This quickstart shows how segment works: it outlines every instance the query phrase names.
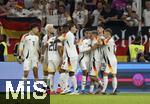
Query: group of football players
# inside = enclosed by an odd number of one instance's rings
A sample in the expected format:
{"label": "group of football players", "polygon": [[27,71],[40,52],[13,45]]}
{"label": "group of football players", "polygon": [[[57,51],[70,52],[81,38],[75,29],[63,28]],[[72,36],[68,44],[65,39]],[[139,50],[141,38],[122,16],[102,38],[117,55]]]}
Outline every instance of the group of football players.
{"label": "group of football players", "polygon": [[[38,74],[38,63],[41,62],[43,66],[43,79],[49,87],[49,93],[52,94],[58,93],[63,94],[80,94],[78,93],[84,94],[89,93],[93,94],[95,93],[102,94],[106,94],[106,90],[108,85],[109,80],[108,79],[108,75],[111,74],[112,78],[112,85],[113,89],[112,94],[116,94],[117,84],[117,76],[116,78],[117,70],[117,61],[115,53],[116,51],[116,46],[114,41],[112,37],[112,30],[108,28],[106,30],[102,24],[98,26],[96,31],[87,30],[84,34],[84,37],[77,40],[75,35],[78,31],[76,27],[72,22],[68,24],[63,26],[58,34],[60,35],[56,34],[53,24],[47,24],[45,27],[46,34],[43,36],[41,48],[39,45],[39,36],[37,35],[39,32],[38,26],[36,24],[32,24],[30,28],[30,32],[22,36],[19,47],[19,60],[23,60],[23,64],[24,72],[23,80],[27,79],[30,69],[33,69],[34,77],[35,77],[35,81],[39,81]],[[76,75],[77,70],[82,69],[82,78],[81,89],[79,92]],[[60,91],[54,91],[54,77],[56,72],[59,72],[60,75],[58,84],[58,88],[60,88]],[[90,87],[89,92],[86,88],[88,75],[90,78]],[[72,83],[72,87],[68,83],[68,79],[70,79]]]}

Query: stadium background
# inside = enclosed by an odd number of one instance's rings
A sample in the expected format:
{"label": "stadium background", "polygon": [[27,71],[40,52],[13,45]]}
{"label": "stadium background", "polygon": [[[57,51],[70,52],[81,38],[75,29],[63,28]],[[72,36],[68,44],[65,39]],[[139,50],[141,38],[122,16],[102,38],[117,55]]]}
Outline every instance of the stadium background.
{"label": "stadium background", "polygon": [[[40,20],[36,18],[32,17],[24,18],[4,17],[0,17],[0,20],[3,26],[2,33],[6,34],[9,38],[9,43],[10,45],[8,49],[8,53],[9,53],[8,57],[8,61],[11,62],[16,61],[16,60],[13,54],[14,52],[15,45],[18,43],[22,35],[28,32],[29,30],[29,25],[32,23],[36,23],[40,25]],[[131,44],[134,40],[134,39],[138,33],[138,27],[126,27],[126,25],[122,22],[111,22],[107,25],[106,23],[105,27],[108,27],[112,29],[113,30],[113,34],[115,38],[117,47],[117,54],[118,62],[127,62],[127,53],[129,44]],[[143,27],[142,29],[142,33],[141,40],[142,38],[142,43],[145,47],[145,51],[148,52],[150,50],[149,41],[149,27]],[[97,28],[95,27],[86,27],[88,28],[95,29]],[[79,31],[78,33],[80,33]],[[77,35],[78,37],[78,34]]]}
{"label": "stadium background", "polygon": [[[128,47],[134,39],[137,34],[138,30],[138,27],[125,27],[125,25],[121,22],[116,24],[116,22],[112,22],[112,23],[108,25],[106,23],[105,27],[110,27],[113,31],[117,46],[117,56],[119,64],[118,65],[118,75],[119,87],[118,87],[121,92],[150,92],[150,77],[148,73],[150,73],[150,67],[149,63],[127,63],[127,53]],[[18,43],[22,35],[23,34],[27,33],[29,30],[28,26],[32,23],[37,23],[40,27],[40,22],[41,21],[36,18],[19,18],[5,17],[1,17],[0,20],[2,22],[3,26],[2,33],[6,34],[9,38],[9,42],[10,46],[9,45],[8,51],[9,55],[8,56],[8,61],[10,62],[6,62],[0,65],[1,68],[6,69],[1,71],[0,79],[19,79],[23,76],[22,66],[15,62],[17,60],[16,59],[13,54],[15,45]],[[142,37],[142,42],[145,46],[146,51],[148,52],[149,50],[149,35],[148,37],[149,31],[149,27],[143,27],[142,30],[142,34],[141,39]],[[79,86],[81,83],[81,70],[79,70],[77,76]],[[41,79],[42,77],[42,69],[40,65],[39,75]],[[30,79],[33,79],[32,73],[30,73]],[[94,30],[97,28],[95,27],[89,27]],[[59,75],[56,75],[56,79],[58,79]],[[0,90],[4,90],[2,86]],[[111,79],[108,80],[111,82]],[[58,80],[55,81],[58,82]]]}

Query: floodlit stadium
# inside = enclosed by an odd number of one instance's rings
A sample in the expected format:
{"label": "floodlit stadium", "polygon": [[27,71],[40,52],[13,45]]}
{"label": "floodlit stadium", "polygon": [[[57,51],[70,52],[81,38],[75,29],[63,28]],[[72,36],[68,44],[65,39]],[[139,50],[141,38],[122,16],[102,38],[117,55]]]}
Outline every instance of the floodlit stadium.
{"label": "floodlit stadium", "polygon": [[150,101],[150,33],[150,0],[0,0],[0,104],[81,104],[125,104],[129,103],[134,104],[148,104]]}

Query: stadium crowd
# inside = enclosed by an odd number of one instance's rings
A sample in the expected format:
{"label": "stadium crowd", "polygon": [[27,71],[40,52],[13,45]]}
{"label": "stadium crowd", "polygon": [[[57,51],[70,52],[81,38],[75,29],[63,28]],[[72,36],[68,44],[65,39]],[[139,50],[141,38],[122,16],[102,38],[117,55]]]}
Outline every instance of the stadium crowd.
{"label": "stadium crowd", "polygon": [[[38,17],[41,21],[42,19],[43,24],[50,23],[55,25],[56,26],[61,26],[72,19],[77,26],[79,28],[87,26],[96,26],[99,24],[103,23],[107,23],[111,21],[123,21],[125,22],[127,26],[138,26],[139,22],[141,21],[139,17],[139,10],[140,6],[138,2],[138,0],[1,0],[0,4],[0,16],[22,17]],[[149,18],[150,14],[149,9],[150,11],[150,1],[148,0],[142,0],[143,2],[143,17],[142,22],[144,26],[150,26]]]}
{"label": "stadium crowd", "polygon": [[142,0],[142,19],[140,19],[140,15],[141,15],[139,11],[141,5],[137,2],[140,0],[1,0],[0,3],[0,18],[1,16],[14,17],[26,17],[24,18],[32,17],[36,17],[41,20],[41,21],[43,28],[44,28],[46,24],[52,24],[55,26],[63,26],[69,22],[69,21],[73,21],[77,28],[80,29],[87,27],[96,27],[100,24],[111,24],[112,22],[116,24],[119,23],[123,23],[125,27],[126,26],[130,27],[139,26],[140,22],[144,26],[150,26],[150,18],[149,20],[150,14],[150,0]]}

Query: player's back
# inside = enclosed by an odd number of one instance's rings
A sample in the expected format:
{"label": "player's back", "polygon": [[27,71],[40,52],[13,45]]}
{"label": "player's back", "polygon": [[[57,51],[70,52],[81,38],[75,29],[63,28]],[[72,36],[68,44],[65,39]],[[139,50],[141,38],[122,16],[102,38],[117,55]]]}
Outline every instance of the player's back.
{"label": "player's back", "polygon": [[107,43],[103,46],[102,45],[101,51],[104,57],[106,58],[106,57],[110,59],[116,59],[116,54],[115,56],[116,49],[116,45],[114,40],[113,39],[112,37],[111,39],[109,39]]}
{"label": "player's back", "polygon": [[74,34],[69,31],[66,35],[66,38],[64,42],[64,50],[66,53],[70,58],[74,58],[78,57],[77,49],[76,46],[75,42],[75,38]]}
{"label": "player's back", "polygon": [[89,58],[90,53],[87,53],[87,50],[88,52],[91,48],[91,39],[84,39],[80,40],[79,46],[80,56],[81,57],[83,57],[84,54],[84,58],[85,57]]}
{"label": "player's back", "polygon": [[[91,51],[91,57],[96,61],[100,61],[100,52],[99,48],[96,49]],[[94,38],[92,41],[92,46],[93,46],[98,43],[99,38],[98,40],[98,38]]]}

